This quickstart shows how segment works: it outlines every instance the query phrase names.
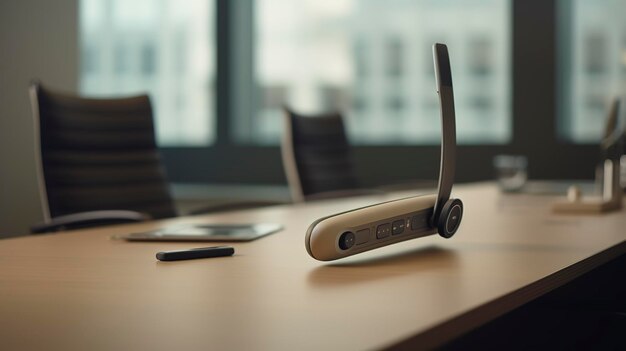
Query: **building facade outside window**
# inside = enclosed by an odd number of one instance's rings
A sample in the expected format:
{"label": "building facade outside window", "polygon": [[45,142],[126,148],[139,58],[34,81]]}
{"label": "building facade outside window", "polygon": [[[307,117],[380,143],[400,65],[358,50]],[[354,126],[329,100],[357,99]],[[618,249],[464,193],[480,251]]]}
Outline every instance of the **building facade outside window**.
{"label": "building facade outside window", "polygon": [[[434,78],[431,46],[435,41],[448,44],[452,60],[456,96],[458,137],[461,144],[506,144],[511,138],[511,62],[510,3],[506,0],[441,1],[313,0],[301,1],[277,0],[260,0],[255,2],[255,56],[254,60],[255,82],[262,97],[281,91],[280,101],[260,99],[253,116],[242,116],[237,124],[239,139],[245,143],[276,144],[282,129],[281,106],[286,104],[303,113],[317,113],[338,110],[344,112],[353,142],[360,144],[433,144],[439,141],[439,114]],[[328,91],[334,91],[339,98],[327,99]]]}
{"label": "building facade outside window", "polygon": [[100,97],[122,96],[149,93],[156,116],[157,138],[160,146],[208,146],[216,139],[214,111],[215,61],[214,0],[80,0],[80,33],[81,59],[80,92],[85,95]]}
{"label": "building facade outside window", "polygon": [[626,0],[612,0],[594,1],[576,0],[559,3],[562,18],[566,23],[560,36],[565,45],[562,46],[560,54],[560,72],[562,76],[560,88],[564,93],[561,103],[562,112],[560,122],[561,137],[575,143],[597,143],[602,136],[610,102],[616,97],[626,97],[626,23],[624,19],[626,11]]}

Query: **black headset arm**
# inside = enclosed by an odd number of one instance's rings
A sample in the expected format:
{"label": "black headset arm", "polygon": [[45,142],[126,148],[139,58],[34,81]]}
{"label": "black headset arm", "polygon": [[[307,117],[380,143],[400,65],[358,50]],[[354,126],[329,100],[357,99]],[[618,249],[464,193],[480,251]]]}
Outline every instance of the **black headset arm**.
{"label": "black headset arm", "polygon": [[451,71],[447,46],[443,44],[437,43],[433,45],[433,52],[437,89],[440,101],[440,112],[442,125],[441,154],[437,198],[434,208],[432,220],[432,224],[436,225],[438,221],[445,203],[449,200],[454,181],[456,157],[456,137],[455,114],[453,88],[452,84]]}

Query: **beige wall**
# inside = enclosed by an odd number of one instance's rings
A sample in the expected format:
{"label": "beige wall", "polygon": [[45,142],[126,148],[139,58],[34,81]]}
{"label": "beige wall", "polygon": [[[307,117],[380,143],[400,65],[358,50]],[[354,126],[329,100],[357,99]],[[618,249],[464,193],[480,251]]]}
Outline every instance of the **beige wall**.
{"label": "beige wall", "polygon": [[44,83],[57,88],[76,90],[78,79],[78,0],[21,0],[17,1],[0,1],[0,238],[27,233],[29,225],[42,219],[36,182],[35,172],[31,113],[27,93],[28,84],[32,78],[38,78]]}

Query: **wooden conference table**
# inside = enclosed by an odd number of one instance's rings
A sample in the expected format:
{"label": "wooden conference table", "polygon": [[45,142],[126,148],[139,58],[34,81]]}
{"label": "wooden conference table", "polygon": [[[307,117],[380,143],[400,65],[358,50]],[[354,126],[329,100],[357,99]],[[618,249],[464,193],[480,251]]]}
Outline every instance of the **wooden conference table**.
{"label": "wooden conference table", "polygon": [[[313,350],[357,350],[393,347],[423,348],[439,345],[546,293],[626,252],[626,211],[603,215],[572,216],[551,214],[550,207],[554,197],[500,194],[492,183],[455,186],[454,194],[464,201],[466,210],[462,227],[450,241],[436,236],[409,241],[332,263],[314,261],[304,250],[304,234],[309,224],[320,216],[392,198],[388,196],[363,197],[212,215],[12,239],[0,241],[0,340],[3,349],[160,350],[256,350],[260,349]],[[208,245],[192,243],[133,243],[109,239],[113,235],[184,223],[262,222],[282,222],[285,230],[253,242],[232,244],[237,251],[234,257],[159,263],[155,258],[155,252]]]}

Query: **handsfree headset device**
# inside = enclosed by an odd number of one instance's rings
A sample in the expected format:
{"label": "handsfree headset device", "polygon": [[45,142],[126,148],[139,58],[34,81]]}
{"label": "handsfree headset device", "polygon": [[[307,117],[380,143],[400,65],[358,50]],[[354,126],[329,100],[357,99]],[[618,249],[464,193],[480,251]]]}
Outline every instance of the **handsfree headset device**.
{"label": "handsfree headset device", "polygon": [[454,183],[456,143],[455,113],[451,71],[447,46],[438,43],[433,45],[433,54],[442,125],[441,159],[437,194],[417,196],[381,203],[344,212],[321,218],[312,223],[307,231],[305,242],[308,253],[317,260],[330,261],[403,241],[439,233],[443,238],[451,238],[456,232],[463,216],[463,205],[461,200],[449,198]]}

